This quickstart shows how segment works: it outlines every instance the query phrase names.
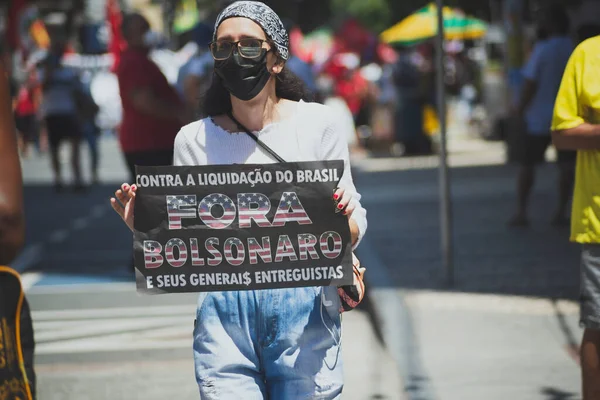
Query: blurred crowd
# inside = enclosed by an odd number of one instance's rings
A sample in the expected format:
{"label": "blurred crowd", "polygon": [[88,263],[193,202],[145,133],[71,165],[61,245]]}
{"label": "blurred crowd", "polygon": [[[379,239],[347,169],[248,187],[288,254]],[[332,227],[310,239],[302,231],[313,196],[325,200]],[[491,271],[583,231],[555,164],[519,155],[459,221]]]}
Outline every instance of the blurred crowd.
{"label": "blurred crowd", "polygon": [[[174,128],[199,117],[199,105],[212,77],[213,60],[207,47],[212,37],[210,18],[174,38],[169,38],[154,29],[142,14],[130,20],[118,10],[109,10],[107,16],[111,34],[107,54],[78,54],[77,40],[68,34],[60,17],[41,23],[33,11],[27,9],[31,26],[19,56],[8,55],[7,65],[13,66],[11,86],[15,119],[19,135],[19,149],[23,157],[45,153],[49,153],[56,191],[64,190],[61,146],[69,146],[74,190],[83,192],[87,186],[83,178],[80,148],[85,143],[90,151],[89,183],[97,183],[100,158],[98,140],[102,134],[117,133],[131,174],[133,165],[143,163],[149,158],[169,163],[170,140],[175,136]],[[286,21],[291,43],[291,56],[285,66],[299,77],[313,94],[313,100],[329,105],[347,127],[347,142],[353,154],[359,156],[373,150],[401,156],[433,153],[432,137],[438,128],[435,92],[435,50],[432,38],[426,38],[415,43],[388,45],[354,19],[349,18],[340,23],[304,34],[292,21]],[[482,99],[481,66],[471,55],[476,42],[453,40],[445,43],[445,83],[448,93],[458,101],[469,124],[475,120],[475,111]],[[122,93],[127,87],[147,87],[133,96]]]}
{"label": "blurred crowd", "polygon": [[[551,129],[557,96],[569,60],[577,45],[600,34],[600,24],[594,23],[574,24],[566,9],[563,5],[551,3],[540,10],[536,18],[532,36],[525,47],[525,64],[515,73],[514,85],[511,94],[509,112],[497,122],[503,127],[501,138],[506,141],[508,161],[518,166],[516,190],[517,199],[515,212],[508,222],[511,227],[525,227],[529,225],[529,201],[535,182],[536,167],[546,161],[548,151],[552,144]],[[556,210],[550,219],[554,226],[570,226],[570,201],[572,197],[576,170],[577,150],[555,149],[558,173]]]}

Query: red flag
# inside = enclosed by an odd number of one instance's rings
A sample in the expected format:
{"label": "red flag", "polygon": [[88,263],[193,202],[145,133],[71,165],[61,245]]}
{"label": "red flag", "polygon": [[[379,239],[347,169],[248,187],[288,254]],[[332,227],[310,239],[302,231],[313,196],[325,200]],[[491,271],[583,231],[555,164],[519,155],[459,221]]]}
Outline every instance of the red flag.
{"label": "red flag", "polygon": [[117,0],[107,0],[106,5],[106,16],[110,31],[110,40],[108,46],[108,52],[113,55],[114,61],[112,71],[116,71],[120,58],[120,54],[123,49],[125,43],[121,32],[122,14]]}

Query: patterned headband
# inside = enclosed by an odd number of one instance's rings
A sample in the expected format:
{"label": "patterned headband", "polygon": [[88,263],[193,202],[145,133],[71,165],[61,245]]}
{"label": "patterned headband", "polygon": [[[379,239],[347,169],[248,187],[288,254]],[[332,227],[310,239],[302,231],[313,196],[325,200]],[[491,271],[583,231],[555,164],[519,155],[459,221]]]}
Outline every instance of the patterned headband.
{"label": "patterned headband", "polygon": [[268,6],[261,2],[255,1],[236,1],[224,9],[217,18],[215,25],[213,36],[213,40],[216,40],[217,30],[220,25],[225,19],[235,17],[242,17],[250,19],[260,25],[269,39],[273,41],[280,56],[286,61],[289,56],[289,39],[288,34],[279,16]]}

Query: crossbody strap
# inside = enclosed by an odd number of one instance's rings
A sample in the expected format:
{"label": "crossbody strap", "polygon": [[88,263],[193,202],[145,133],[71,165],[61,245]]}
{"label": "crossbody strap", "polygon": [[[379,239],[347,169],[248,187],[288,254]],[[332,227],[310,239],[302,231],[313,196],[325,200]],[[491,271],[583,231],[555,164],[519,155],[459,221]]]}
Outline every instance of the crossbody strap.
{"label": "crossbody strap", "polygon": [[237,125],[239,129],[241,129],[254,140],[257,144],[259,146],[268,153],[275,159],[279,162],[285,163],[285,160],[281,157],[272,149],[262,141],[253,133],[236,119],[233,115],[231,111],[228,111],[227,114],[230,119]]}

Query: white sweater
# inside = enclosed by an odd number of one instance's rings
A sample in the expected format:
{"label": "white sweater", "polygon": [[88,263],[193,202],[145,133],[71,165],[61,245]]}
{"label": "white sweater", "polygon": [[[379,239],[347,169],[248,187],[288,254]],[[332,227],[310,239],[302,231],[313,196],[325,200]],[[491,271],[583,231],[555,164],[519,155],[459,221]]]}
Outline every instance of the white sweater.
{"label": "white sweater", "polygon": [[[344,131],[331,109],[321,104],[300,102],[294,115],[289,119],[269,125],[259,132],[255,132],[260,139],[286,161],[293,162],[344,159],[345,165],[344,173],[338,186],[353,194],[352,202],[357,206],[352,216],[359,229],[359,239],[354,247],[358,245],[367,229],[366,211],[360,204],[360,196],[357,192],[351,174],[348,147],[346,140],[348,133]],[[186,125],[180,130],[175,140],[174,151],[174,165],[257,164],[267,164],[277,162],[261,148],[245,133],[230,133],[219,127],[209,117]]]}

